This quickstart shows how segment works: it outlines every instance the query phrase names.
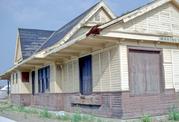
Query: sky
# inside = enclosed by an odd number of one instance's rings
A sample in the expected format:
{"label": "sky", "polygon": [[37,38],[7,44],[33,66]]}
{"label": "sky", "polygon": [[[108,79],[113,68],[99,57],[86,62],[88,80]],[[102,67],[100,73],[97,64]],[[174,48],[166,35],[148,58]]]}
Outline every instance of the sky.
{"label": "sky", "polygon": [[[42,29],[49,30],[56,30],[86,10],[92,6],[96,3],[100,1],[101,0],[0,0],[0,55],[0,74],[4,72],[13,66],[15,50],[16,39],[17,31],[18,28]],[[153,0],[104,0],[114,13],[118,16],[126,12],[134,9],[152,1]]]}

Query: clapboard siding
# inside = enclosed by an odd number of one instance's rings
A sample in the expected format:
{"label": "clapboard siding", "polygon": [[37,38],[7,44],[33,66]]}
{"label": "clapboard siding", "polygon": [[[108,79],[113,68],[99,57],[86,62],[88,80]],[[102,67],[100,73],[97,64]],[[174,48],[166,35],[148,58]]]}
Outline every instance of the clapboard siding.
{"label": "clapboard siding", "polygon": [[94,54],[92,57],[92,67],[93,71],[92,69],[93,73],[92,71],[93,75],[93,91],[96,92],[101,91],[101,85],[100,78],[101,70],[100,66],[101,68],[100,54],[98,53],[99,54]]}
{"label": "clapboard siding", "polygon": [[119,91],[121,90],[120,75],[120,67],[119,52],[118,47],[113,47],[113,48],[97,53],[93,54],[92,58],[93,76],[93,90],[94,92],[115,91]]}
{"label": "clapboard siding", "polygon": [[[12,73],[11,78],[11,88],[12,86],[11,91],[12,89],[11,93],[13,94],[20,93],[25,93],[23,94],[27,93],[31,93],[32,89],[31,91],[31,82],[30,81],[27,83],[21,81],[21,72],[20,71],[16,71],[15,73]],[[16,79],[16,72],[17,74],[17,81]],[[13,78],[13,74],[14,76],[14,81]]]}
{"label": "clapboard siding", "polygon": [[120,68],[121,74],[121,89],[124,90],[129,90],[129,85],[128,70],[128,59],[127,50],[127,46],[125,45],[120,45],[120,49],[119,47],[120,51],[120,62],[121,70]]}
{"label": "clapboard siding", "polygon": [[110,50],[110,76],[111,84],[110,88],[111,86],[111,91],[119,91],[119,88],[121,91],[120,76],[120,61],[119,52],[118,48],[114,48]]}
{"label": "clapboard siding", "polygon": [[63,65],[62,66],[59,72],[59,77],[62,77],[58,80],[60,80],[60,86],[63,93],[66,93],[79,92],[79,71],[78,60],[74,60],[72,61],[71,61]]}
{"label": "clapboard siding", "polygon": [[[95,24],[93,23],[97,24],[95,23],[100,24],[105,23],[111,20],[111,17],[103,10],[105,9],[101,9],[99,10],[95,13],[96,14],[92,16],[87,23],[88,24]],[[100,20],[96,20],[96,18],[98,19]]]}
{"label": "clapboard siding", "polygon": [[179,50],[173,50],[173,72],[174,80],[173,78],[174,82],[174,86],[177,91],[179,91]]}
{"label": "clapboard siding", "polygon": [[163,49],[163,59],[164,73],[165,79],[164,77],[165,83],[165,87],[166,89],[173,88],[173,81],[172,66],[172,50],[170,49]]}
{"label": "clapboard siding", "polygon": [[109,52],[108,51],[104,51],[106,52],[102,52],[100,55],[101,63],[101,79],[100,79],[102,83],[102,86],[101,89],[102,87],[101,91],[109,91],[110,89],[110,75],[109,66],[109,62],[108,58],[109,56]]}
{"label": "clapboard siding", "polygon": [[[56,82],[56,65],[54,63],[51,63],[49,66],[50,66],[50,91],[51,93],[55,93],[57,91],[57,84],[56,84],[57,82]],[[48,66],[48,65],[47,66]]]}
{"label": "clapboard siding", "polygon": [[115,27],[111,28],[113,30],[122,31],[126,31],[137,32],[144,33],[161,34],[165,34],[167,33],[176,35],[179,34],[179,21],[176,20],[179,20],[179,12],[175,6],[170,3],[167,3],[145,14],[130,21],[126,23],[122,24],[115,25]]}

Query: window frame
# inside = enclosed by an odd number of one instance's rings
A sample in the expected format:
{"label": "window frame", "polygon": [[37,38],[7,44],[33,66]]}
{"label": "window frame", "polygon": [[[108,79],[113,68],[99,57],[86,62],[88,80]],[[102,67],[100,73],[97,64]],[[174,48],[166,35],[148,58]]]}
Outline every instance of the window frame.
{"label": "window frame", "polygon": [[[21,72],[21,81],[24,83],[29,83],[30,81],[30,73],[28,72]],[[25,75],[25,76],[24,77],[24,75]],[[26,78],[27,78],[27,79],[26,80]]]}
{"label": "window frame", "polygon": [[[50,77],[51,75],[50,68],[51,70],[50,65],[48,65],[43,67],[42,67],[38,69],[38,79],[37,77],[38,81],[38,93],[43,93],[50,92]],[[49,71],[49,76],[48,73],[48,69]],[[48,83],[48,88],[47,86]]]}
{"label": "window frame", "polygon": [[[128,79],[129,83],[128,81],[129,88],[129,92],[131,97],[142,96],[149,96],[158,95],[163,93],[165,89],[165,83],[164,74],[163,59],[163,52],[161,48],[148,47],[132,46],[127,46],[127,54],[128,62],[127,60],[128,66]],[[159,89],[159,93],[147,93],[145,92],[144,94],[140,95],[136,95],[131,93],[131,87],[132,89],[131,83],[130,72],[129,68],[130,70],[129,63],[129,58],[130,60],[129,54],[130,50],[142,51],[146,51],[153,52],[151,51],[158,52],[159,52],[159,56],[160,60],[159,58],[160,61],[159,65],[160,69],[160,79],[159,83],[160,87]]]}
{"label": "window frame", "polygon": [[[83,57],[81,57],[78,59],[79,63],[79,82],[80,80],[79,86],[80,94],[86,96],[92,95],[93,93],[93,75],[92,71],[93,73],[92,60],[92,55],[87,55]],[[89,57],[90,57],[90,61],[91,65],[90,63],[91,73],[90,72],[91,76],[91,80],[90,85],[91,83],[91,88],[89,89],[91,89],[90,93],[86,93],[86,92],[83,87],[84,87],[84,82],[82,80],[81,68],[80,65],[81,67],[80,62],[84,61],[85,58]]]}

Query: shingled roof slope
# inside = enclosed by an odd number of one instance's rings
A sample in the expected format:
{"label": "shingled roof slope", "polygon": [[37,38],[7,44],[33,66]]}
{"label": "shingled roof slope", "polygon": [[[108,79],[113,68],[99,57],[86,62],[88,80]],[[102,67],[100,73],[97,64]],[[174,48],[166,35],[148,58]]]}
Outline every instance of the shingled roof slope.
{"label": "shingled roof slope", "polygon": [[53,34],[42,46],[39,50],[40,51],[51,46],[52,46],[65,37],[83,18],[84,20],[84,16],[85,18],[87,14],[95,7],[97,7],[95,6],[99,3],[96,4],[90,8],[80,15],[78,16],[74,19],[62,27]]}
{"label": "shingled roof slope", "polygon": [[35,50],[38,50],[44,43],[52,34],[54,31],[45,30],[31,29],[26,29],[20,28],[18,29],[20,41],[21,47],[22,56],[23,60],[29,57],[37,51]]}

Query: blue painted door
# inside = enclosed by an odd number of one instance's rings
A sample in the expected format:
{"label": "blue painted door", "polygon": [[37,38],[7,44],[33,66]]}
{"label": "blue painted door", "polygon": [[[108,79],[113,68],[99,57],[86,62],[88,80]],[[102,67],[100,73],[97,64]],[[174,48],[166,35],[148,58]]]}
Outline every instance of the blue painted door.
{"label": "blue painted door", "polygon": [[79,59],[79,63],[80,77],[80,90],[81,94],[85,95],[89,95],[92,94],[92,64],[91,55],[87,56],[84,57]]}

